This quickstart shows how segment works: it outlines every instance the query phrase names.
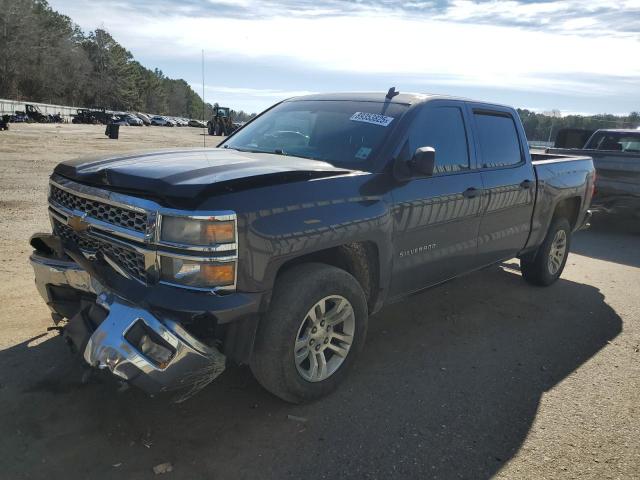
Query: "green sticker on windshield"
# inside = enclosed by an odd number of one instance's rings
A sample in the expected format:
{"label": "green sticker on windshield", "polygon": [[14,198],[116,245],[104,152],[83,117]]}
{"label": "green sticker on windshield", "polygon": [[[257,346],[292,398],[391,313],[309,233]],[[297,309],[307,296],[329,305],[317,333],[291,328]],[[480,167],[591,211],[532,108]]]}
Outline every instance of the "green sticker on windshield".
{"label": "green sticker on windshield", "polygon": [[362,147],[356,152],[355,157],[356,159],[365,160],[367,159],[372,150],[371,148],[367,147]]}

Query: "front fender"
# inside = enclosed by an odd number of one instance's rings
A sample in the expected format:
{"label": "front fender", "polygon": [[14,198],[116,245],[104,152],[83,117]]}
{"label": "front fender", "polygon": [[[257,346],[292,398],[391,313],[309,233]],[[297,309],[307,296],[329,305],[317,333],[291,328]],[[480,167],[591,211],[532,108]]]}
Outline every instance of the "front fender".
{"label": "front fender", "polygon": [[380,270],[378,274],[382,288],[386,287],[390,274],[392,256],[391,245],[393,226],[389,205],[390,197],[384,190],[372,188],[371,175],[349,175],[338,178],[321,179],[297,185],[296,191],[287,196],[288,202],[278,202],[276,198],[265,199],[265,203],[273,203],[273,206],[239,215],[239,230],[240,234],[238,288],[247,291],[267,291],[272,289],[279,270],[286,262],[299,257],[353,242],[371,242],[377,246]]}

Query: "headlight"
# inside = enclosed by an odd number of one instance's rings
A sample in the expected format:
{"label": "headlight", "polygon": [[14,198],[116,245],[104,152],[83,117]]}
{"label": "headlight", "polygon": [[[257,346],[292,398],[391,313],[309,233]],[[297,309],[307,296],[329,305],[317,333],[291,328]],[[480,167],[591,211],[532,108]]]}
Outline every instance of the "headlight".
{"label": "headlight", "polygon": [[207,220],[194,219],[186,217],[170,216],[162,216],[161,240],[176,244],[203,246],[226,243],[232,243],[236,241],[235,234],[235,221],[229,221]]}
{"label": "headlight", "polygon": [[233,285],[235,281],[235,262],[222,263],[204,262],[183,259],[173,257],[161,256],[161,279],[171,283],[192,287],[207,288]]}

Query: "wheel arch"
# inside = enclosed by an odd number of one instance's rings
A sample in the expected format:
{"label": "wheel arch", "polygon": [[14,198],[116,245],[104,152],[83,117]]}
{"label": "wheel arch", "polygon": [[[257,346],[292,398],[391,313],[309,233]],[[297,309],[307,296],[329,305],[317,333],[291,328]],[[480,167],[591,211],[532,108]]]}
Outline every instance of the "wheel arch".
{"label": "wheel arch", "polygon": [[556,204],[552,218],[564,217],[568,220],[572,231],[576,229],[582,199],[578,196],[571,196],[573,197],[568,197],[561,200]]}
{"label": "wheel arch", "polygon": [[293,267],[306,263],[320,263],[330,265],[350,273],[358,282],[364,291],[370,313],[374,311],[381,300],[381,272],[380,251],[376,243],[372,241],[356,241],[332,247],[311,252],[285,261],[278,269],[275,276],[275,282],[284,273]]}

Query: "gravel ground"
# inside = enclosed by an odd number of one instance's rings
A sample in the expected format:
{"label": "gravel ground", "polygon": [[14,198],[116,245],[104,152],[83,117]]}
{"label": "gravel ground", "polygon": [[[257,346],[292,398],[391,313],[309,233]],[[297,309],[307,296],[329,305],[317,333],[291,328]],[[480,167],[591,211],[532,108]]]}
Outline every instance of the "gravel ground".
{"label": "gravel ground", "polygon": [[81,384],[82,369],[57,336],[45,330],[51,324],[47,309],[37,294],[28,262],[30,233],[49,228],[46,213],[46,179],[56,162],[87,153],[202,145],[201,131],[190,128],[121,128],[119,141],[105,139],[102,127],[67,125],[11,125],[10,132],[0,132],[0,270],[6,279],[0,290],[0,479],[33,478],[157,478],[152,467],[170,461],[172,469],[165,478],[187,479],[298,478],[414,478],[595,479],[638,478],[640,459],[640,226],[631,224],[597,222],[591,230],[578,233],[563,278],[550,288],[533,288],[522,281],[516,261],[475,273],[388,307],[371,319],[370,333],[360,361],[341,390],[313,405],[289,406],[262,390],[246,368],[231,368],[197,396],[178,406],[165,396],[150,398],[134,389],[118,392],[111,383],[98,380]]}

